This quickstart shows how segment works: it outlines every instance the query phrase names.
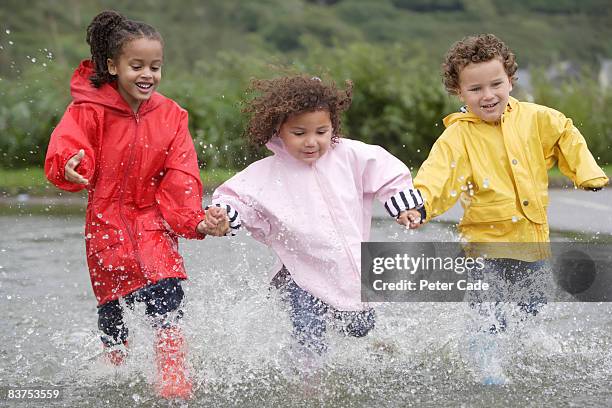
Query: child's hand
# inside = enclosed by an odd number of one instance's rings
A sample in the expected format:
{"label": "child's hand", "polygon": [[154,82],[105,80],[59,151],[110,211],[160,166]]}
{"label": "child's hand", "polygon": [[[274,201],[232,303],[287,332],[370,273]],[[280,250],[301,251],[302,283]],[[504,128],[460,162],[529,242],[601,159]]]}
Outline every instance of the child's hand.
{"label": "child's hand", "polygon": [[207,235],[216,236],[223,236],[230,230],[229,220],[227,216],[226,210],[216,206],[212,206],[206,210],[206,219],[199,223],[197,229],[200,233]]}
{"label": "child's hand", "polygon": [[67,181],[77,184],[81,184],[88,185],[88,180],[74,170],[77,168],[85,154],[84,149],[80,149],[78,153],[70,158],[65,165],[65,169],[64,176]]}
{"label": "child's hand", "polygon": [[209,227],[205,221],[200,222],[197,227],[197,231],[201,234],[220,237],[226,235],[230,228],[228,218],[224,221],[219,223],[214,227]]}
{"label": "child's hand", "polygon": [[214,206],[210,206],[206,211],[206,226],[209,228],[215,228],[221,223],[222,223],[228,219],[226,210],[220,207]]}
{"label": "child's hand", "polygon": [[418,229],[421,225],[421,216],[418,210],[414,209],[402,211],[396,220],[398,224],[408,227],[411,229]]}

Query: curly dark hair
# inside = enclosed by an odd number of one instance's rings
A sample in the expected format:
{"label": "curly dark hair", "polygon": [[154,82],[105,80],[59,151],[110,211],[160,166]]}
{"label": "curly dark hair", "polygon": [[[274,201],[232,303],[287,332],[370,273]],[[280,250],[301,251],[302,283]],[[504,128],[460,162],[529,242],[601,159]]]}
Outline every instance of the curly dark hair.
{"label": "curly dark hair", "polygon": [[104,84],[116,80],[116,76],[109,74],[107,66],[107,59],[115,59],[120,56],[123,46],[130,41],[140,38],[147,38],[157,40],[163,45],[163,39],[157,30],[151,26],[142,22],[130,20],[115,11],[109,10],[102,12],[95,16],[87,28],[86,42],[90,45],[91,55],[95,70],[94,74],[90,77],[90,81],[94,87],[98,88]]}
{"label": "curly dark hair", "polygon": [[334,82],[306,75],[294,75],[265,80],[252,80],[246,95],[259,94],[244,101],[242,112],[248,115],[249,119],[245,135],[250,142],[256,145],[265,145],[273,136],[277,135],[281,126],[288,117],[295,114],[325,109],[329,112],[333,130],[332,137],[332,144],[336,144],[341,136],[341,113],[350,107],[352,95],[352,82],[347,79],[345,89],[341,90],[337,88]]}
{"label": "curly dark hair", "polygon": [[443,82],[446,89],[449,94],[457,95],[460,89],[459,78],[459,74],[464,67],[471,63],[487,62],[495,58],[499,58],[503,64],[505,71],[510,78],[513,84],[516,80],[515,74],[518,68],[514,53],[499,38],[492,34],[483,34],[475,36],[469,36],[455,43],[449,50],[446,55],[442,68]]}

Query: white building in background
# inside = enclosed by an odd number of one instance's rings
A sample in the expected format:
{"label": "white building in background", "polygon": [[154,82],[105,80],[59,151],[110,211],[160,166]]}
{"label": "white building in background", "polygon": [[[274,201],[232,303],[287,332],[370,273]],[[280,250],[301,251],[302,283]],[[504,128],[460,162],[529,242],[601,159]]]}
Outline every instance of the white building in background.
{"label": "white building in background", "polygon": [[[581,74],[579,67],[570,61],[563,61],[552,65],[546,70],[545,75],[546,79],[553,83],[560,84],[569,79],[578,79]],[[514,85],[514,91],[518,97],[529,101],[533,101],[533,79],[529,68],[519,68],[516,73],[517,79]],[[600,87],[604,89],[612,86],[612,59],[602,59],[600,65],[598,80]]]}
{"label": "white building in background", "polygon": [[607,88],[612,86],[612,59],[603,59],[601,63],[599,75],[599,83],[602,88]]}
{"label": "white building in background", "polygon": [[519,97],[519,99],[523,99],[530,102],[533,102],[533,90],[531,72],[527,69],[519,68],[516,73],[517,80],[514,85],[515,91]]}

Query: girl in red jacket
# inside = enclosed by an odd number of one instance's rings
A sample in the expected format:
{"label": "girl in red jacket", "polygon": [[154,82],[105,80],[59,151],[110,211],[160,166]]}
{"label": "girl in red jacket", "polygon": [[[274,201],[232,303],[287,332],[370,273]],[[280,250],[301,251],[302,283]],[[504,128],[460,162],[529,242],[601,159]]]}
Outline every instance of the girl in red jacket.
{"label": "girl in red jacket", "polygon": [[[215,231],[207,229],[201,203],[202,189],[196,155],[188,127],[187,112],[174,102],[154,91],[160,83],[163,58],[163,42],[159,33],[147,24],[130,20],[113,11],[105,11],[96,16],[87,29],[87,41],[91,48],[92,59],[81,62],[71,81],[72,102],[51,136],[45,163],[45,171],[48,179],[61,189],[73,192],[87,188],[88,196],[85,231],[87,260],[94,293],[98,301],[99,327],[104,334],[102,338],[110,361],[119,365],[125,356],[128,330],[123,321],[120,298],[130,307],[137,301],[146,303],[146,313],[157,330],[156,357],[158,371],[156,387],[162,397],[189,397],[192,386],[184,367],[185,349],[183,336],[177,323],[182,314],[180,308],[183,296],[180,280],[187,279],[182,258],[178,251],[178,236],[199,239]],[[213,225],[226,219],[223,212],[208,211]]]}

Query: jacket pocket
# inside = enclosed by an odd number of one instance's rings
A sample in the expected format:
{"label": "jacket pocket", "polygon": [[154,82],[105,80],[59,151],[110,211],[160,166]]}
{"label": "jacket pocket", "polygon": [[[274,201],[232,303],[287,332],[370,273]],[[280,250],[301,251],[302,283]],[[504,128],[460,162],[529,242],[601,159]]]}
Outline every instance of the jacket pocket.
{"label": "jacket pocket", "polygon": [[164,242],[169,245],[167,249],[171,249],[174,251],[178,251],[178,240],[176,235],[172,232],[163,219],[157,218],[148,218],[141,221],[139,229],[140,242],[139,244],[141,248],[149,248],[154,245],[161,249],[158,245]]}
{"label": "jacket pocket", "polygon": [[463,220],[463,224],[469,224],[493,222],[510,220],[514,217],[520,215],[520,210],[517,209],[515,201],[509,201],[501,201],[483,204],[472,204],[466,208]]}
{"label": "jacket pocket", "polygon": [[88,258],[101,268],[108,270],[118,269],[121,270],[123,266],[122,264],[123,260],[122,237],[115,229],[107,228],[92,232],[87,244],[87,252]]}
{"label": "jacket pocket", "polygon": [[145,268],[145,273],[154,275],[158,278],[166,276],[173,276],[174,271],[183,271],[182,259],[178,251],[178,237],[170,231],[163,219],[159,218],[147,218],[139,221],[139,233],[138,246],[141,257],[142,264]]}
{"label": "jacket pocket", "polygon": [[146,219],[142,221],[142,229],[145,231],[160,231],[169,232],[169,230],[166,226],[164,221],[156,218],[152,218],[154,219]]}

